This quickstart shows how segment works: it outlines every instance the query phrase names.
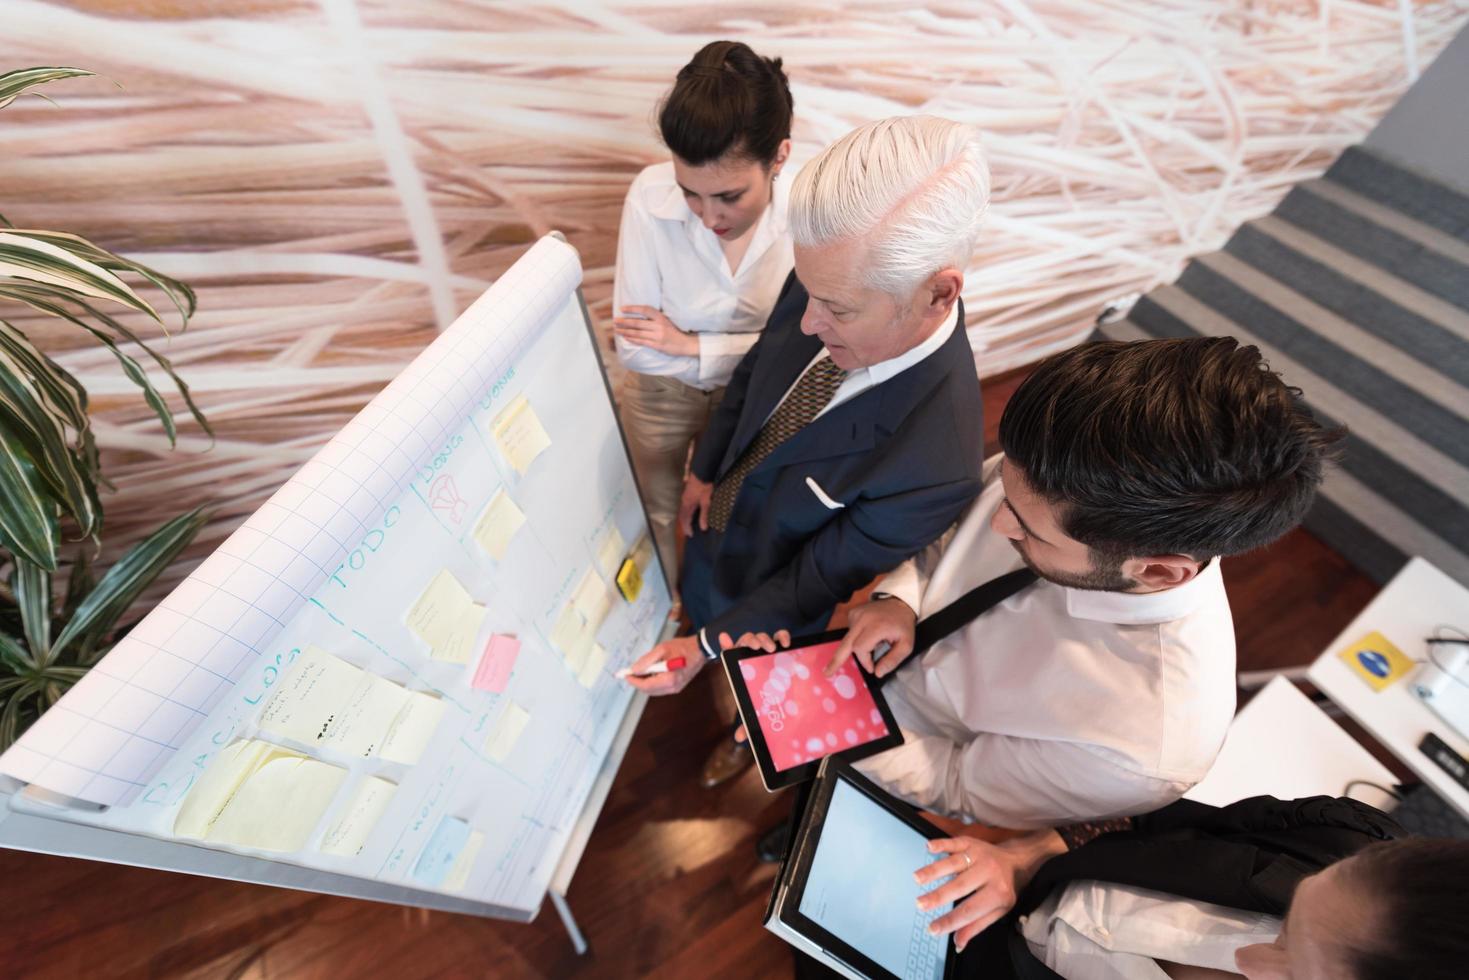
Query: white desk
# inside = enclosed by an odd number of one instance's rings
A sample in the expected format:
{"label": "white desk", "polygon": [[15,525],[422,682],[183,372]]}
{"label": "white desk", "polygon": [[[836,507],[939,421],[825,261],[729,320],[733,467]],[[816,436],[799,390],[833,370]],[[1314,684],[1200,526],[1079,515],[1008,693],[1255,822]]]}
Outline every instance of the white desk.
{"label": "white desk", "polygon": [[1327,647],[1307,673],[1312,683],[1366,729],[1429,786],[1469,820],[1469,794],[1417,748],[1423,736],[1431,730],[1462,755],[1469,757],[1469,741],[1455,732],[1410,692],[1411,673],[1380,692],[1375,692],[1337,656],[1341,649],[1376,629],[1407,655],[1419,660],[1426,656],[1425,640],[1439,625],[1450,624],[1469,629],[1469,591],[1421,558],[1414,558]]}

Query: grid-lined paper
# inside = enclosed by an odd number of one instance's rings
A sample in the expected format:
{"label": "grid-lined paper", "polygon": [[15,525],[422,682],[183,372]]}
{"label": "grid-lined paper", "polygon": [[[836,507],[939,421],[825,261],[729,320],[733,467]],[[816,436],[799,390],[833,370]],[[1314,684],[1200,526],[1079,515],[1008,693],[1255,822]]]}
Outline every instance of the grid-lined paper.
{"label": "grid-lined paper", "polygon": [[264,653],[281,628],[340,567],[350,551],[408,489],[419,466],[463,423],[471,406],[522,353],[581,280],[576,251],[558,239],[542,239],[134,629],[0,759],[0,772],[59,793],[100,804],[128,805]]}

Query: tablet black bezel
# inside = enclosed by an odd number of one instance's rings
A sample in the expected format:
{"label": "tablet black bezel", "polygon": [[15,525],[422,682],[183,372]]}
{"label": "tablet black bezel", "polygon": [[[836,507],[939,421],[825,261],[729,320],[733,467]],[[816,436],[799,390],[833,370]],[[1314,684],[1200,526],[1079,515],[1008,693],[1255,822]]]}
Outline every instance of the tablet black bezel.
{"label": "tablet black bezel", "polygon": [[[836,784],[843,780],[909,827],[931,840],[948,836],[945,832],[922,817],[914,808],[883,790],[842,759],[833,756],[824,758],[803,817],[792,842],[789,856],[780,878],[786,890],[779,917],[785,925],[872,980],[903,980],[803,914],[799,910]],[[951,938],[946,938],[942,977],[946,980],[953,978],[959,956]]]}
{"label": "tablet black bezel", "polygon": [[[859,667],[857,672],[862,678],[888,730],[888,734],[860,745],[835,751],[827,756],[783,770],[778,770],[775,766],[750,693],[738,665],[742,660],[770,655],[768,651],[746,647],[736,647],[722,652],[721,659],[727,679],[736,700],[740,716],[764,786],[771,792],[815,778],[822,760],[835,756],[850,762],[862,759],[902,744],[904,739],[882,691],[878,679]],[[847,634],[844,629],[794,638],[785,650],[793,651],[838,640]]]}

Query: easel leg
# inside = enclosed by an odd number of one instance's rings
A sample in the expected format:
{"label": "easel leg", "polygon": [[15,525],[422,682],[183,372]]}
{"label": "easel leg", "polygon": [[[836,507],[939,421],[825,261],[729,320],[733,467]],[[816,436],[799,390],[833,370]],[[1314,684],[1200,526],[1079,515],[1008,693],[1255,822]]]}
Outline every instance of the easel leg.
{"label": "easel leg", "polygon": [[575,952],[579,955],[585,955],[588,950],[588,945],[576,922],[565,897],[555,890],[549,890],[548,894],[569,935]]}

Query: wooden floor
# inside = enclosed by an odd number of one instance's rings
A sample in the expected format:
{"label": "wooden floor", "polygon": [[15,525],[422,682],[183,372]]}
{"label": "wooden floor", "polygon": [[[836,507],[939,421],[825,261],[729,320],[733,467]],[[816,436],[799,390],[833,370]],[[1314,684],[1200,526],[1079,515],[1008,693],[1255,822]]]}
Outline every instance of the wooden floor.
{"label": "wooden floor", "polygon": [[[774,869],[759,863],[752,850],[758,833],[784,815],[785,799],[765,793],[753,772],[711,792],[696,785],[702,759],[726,729],[713,708],[712,673],[706,671],[684,695],[650,702],[570,891],[569,900],[592,946],[589,956],[577,958],[549,904],[532,924],[523,925],[1,850],[0,968],[7,977],[416,977],[470,976],[550,978],[781,978],[791,976],[789,948],[763,931],[759,923]],[[1265,552],[1225,562],[1224,570],[1234,609],[1241,670],[1308,663],[1376,591],[1375,587],[1314,537],[1298,530]],[[985,402],[991,440],[1002,405],[1019,381],[1013,377],[987,384]]]}

